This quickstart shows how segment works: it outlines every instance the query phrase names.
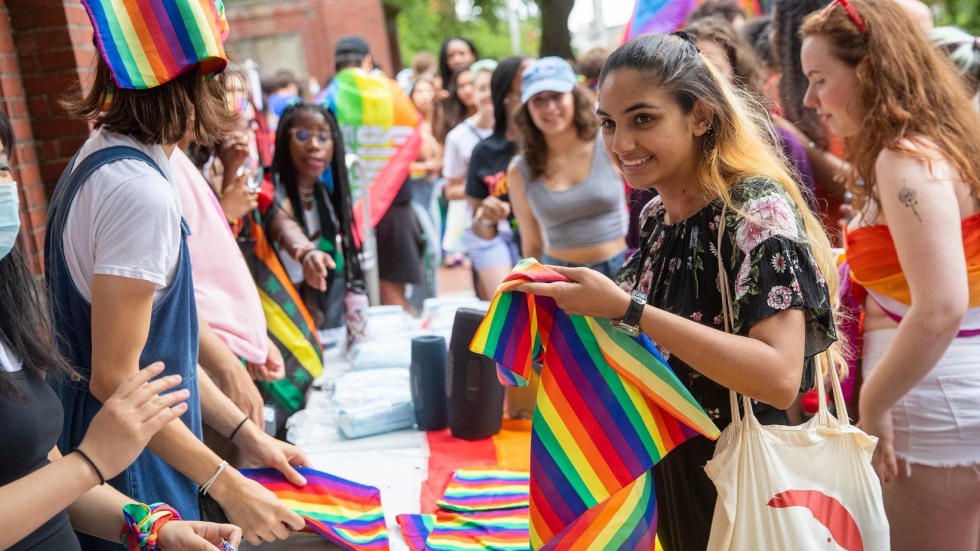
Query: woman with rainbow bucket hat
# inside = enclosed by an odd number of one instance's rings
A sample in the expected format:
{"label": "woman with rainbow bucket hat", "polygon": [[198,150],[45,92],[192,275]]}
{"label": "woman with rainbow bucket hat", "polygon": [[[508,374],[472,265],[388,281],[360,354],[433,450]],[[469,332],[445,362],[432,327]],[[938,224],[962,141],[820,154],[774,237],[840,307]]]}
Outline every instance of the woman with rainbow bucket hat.
{"label": "woman with rainbow bucket hat", "polygon": [[[50,204],[45,249],[45,273],[52,306],[52,323],[60,348],[77,374],[52,381],[66,414],[59,446],[65,451],[76,447],[104,402],[123,381],[149,363],[163,362],[164,376],[180,375],[176,389],[187,390],[187,411],[159,431],[132,465],[108,482],[120,491],[142,501],[165,501],[187,519],[198,519],[198,492],[217,503],[252,544],[283,539],[304,526],[304,520],[279,502],[274,494],[227,465],[201,441],[202,421],[231,439],[249,461],[278,468],[297,486],[306,482],[293,466],[307,463],[299,449],[269,437],[242,412],[197,368],[199,331],[186,238],[188,232],[172,177],[170,157],[177,143],[189,133],[200,143],[210,143],[232,128],[235,116],[226,106],[222,73],[227,63],[223,45],[228,29],[221,0],[181,0],[152,4],[153,10],[134,0],[82,0],[92,21],[99,51],[92,90],[63,102],[69,113],[94,122],[95,130],[62,174]],[[119,549],[80,534],[82,550]]]}

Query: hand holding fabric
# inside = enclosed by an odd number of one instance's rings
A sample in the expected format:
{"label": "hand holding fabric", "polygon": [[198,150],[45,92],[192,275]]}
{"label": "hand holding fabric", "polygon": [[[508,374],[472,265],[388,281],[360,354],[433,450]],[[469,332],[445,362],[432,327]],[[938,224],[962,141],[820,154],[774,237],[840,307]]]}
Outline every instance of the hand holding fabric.
{"label": "hand holding fabric", "polygon": [[629,307],[630,297],[611,280],[597,271],[587,268],[569,268],[549,265],[546,267],[571,280],[567,282],[529,282],[516,285],[513,290],[526,293],[554,298],[559,308],[571,315],[580,315],[601,318],[620,319]]}
{"label": "hand holding fabric", "polygon": [[291,444],[274,438],[260,430],[256,426],[246,424],[242,431],[243,436],[237,440],[239,447],[243,454],[245,460],[251,463],[272,467],[280,471],[291,483],[301,486],[306,485],[306,480],[293,466],[310,466],[308,460],[302,450]]}

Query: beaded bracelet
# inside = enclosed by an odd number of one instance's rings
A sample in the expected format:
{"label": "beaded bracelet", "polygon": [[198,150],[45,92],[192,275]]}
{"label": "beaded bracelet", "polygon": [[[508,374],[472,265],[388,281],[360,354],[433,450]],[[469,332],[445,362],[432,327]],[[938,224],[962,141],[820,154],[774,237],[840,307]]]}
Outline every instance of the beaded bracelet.
{"label": "beaded bracelet", "polygon": [[120,542],[130,551],[158,551],[158,533],[164,524],[172,520],[181,520],[180,516],[176,510],[168,505],[161,503],[149,505],[142,503],[131,503],[123,506],[124,517],[126,522],[120,534]]}

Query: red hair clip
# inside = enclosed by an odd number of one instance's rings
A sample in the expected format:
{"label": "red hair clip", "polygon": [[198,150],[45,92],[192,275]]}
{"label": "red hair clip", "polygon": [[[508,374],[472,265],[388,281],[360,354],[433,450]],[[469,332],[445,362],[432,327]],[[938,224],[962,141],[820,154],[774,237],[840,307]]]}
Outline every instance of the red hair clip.
{"label": "red hair clip", "polygon": [[826,13],[833,9],[838,4],[843,7],[846,13],[859,31],[863,33],[865,30],[865,25],[861,16],[855,7],[846,0],[834,0],[824,9],[824,13]]}

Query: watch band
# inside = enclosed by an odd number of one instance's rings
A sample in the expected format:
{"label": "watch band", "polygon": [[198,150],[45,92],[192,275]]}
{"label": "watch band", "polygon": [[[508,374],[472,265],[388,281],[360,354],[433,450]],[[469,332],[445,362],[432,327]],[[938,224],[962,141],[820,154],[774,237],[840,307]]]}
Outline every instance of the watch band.
{"label": "watch band", "polygon": [[634,289],[630,296],[631,299],[627,311],[622,319],[613,323],[613,327],[618,329],[632,336],[637,336],[640,332],[640,321],[647,299],[646,294],[638,290]]}

